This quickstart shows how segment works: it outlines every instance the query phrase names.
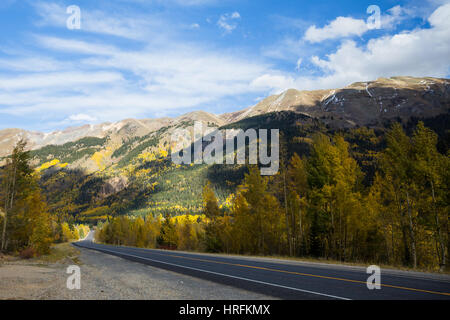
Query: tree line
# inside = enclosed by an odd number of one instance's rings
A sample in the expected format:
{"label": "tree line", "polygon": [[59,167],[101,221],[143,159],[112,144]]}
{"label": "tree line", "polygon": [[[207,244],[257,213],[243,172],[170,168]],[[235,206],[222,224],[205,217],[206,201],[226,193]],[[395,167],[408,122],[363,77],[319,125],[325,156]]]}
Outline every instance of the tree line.
{"label": "tree line", "polygon": [[85,236],[89,230],[89,226],[69,224],[56,215],[50,215],[47,205],[46,200],[41,191],[39,184],[39,173],[30,167],[30,155],[26,148],[26,141],[20,139],[14,148],[11,156],[6,159],[6,163],[0,170],[0,215],[1,237],[0,251],[7,253],[20,253],[27,257],[45,254],[49,253],[51,243],[75,240]]}
{"label": "tree line", "polygon": [[164,217],[160,215],[156,217],[150,214],[144,217],[124,216],[114,217],[107,221],[98,223],[95,238],[97,242],[109,243],[116,245],[134,246],[148,248],[157,248],[202,251],[206,249],[203,244],[204,234],[204,227],[207,223],[205,216],[193,215],[168,216]]}
{"label": "tree line", "polygon": [[415,268],[442,270],[449,267],[449,204],[450,158],[448,154],[440,154],[437,148],[437,135],[420,121],[410,136],[406,135],[400,123],[395,123],[385,135],[385,148],[375,155],[375,170],[369,184],[364,183],[367,174],[362,169],[351,150],[351,146],[341,134],[328,135],[321,133],[313,135],[309,155],[301,157],[295,153],[290,159],[280,159],[280,169],[277,175],[269,177],[261,176],[257,167],[250,167],[242,183],[231,197],[231,206],[220,206],[213,188],[209,183],[203,188],[203,216],[179,219],[148,216],[144,218],[122,217],[114,218],[98,227],[97,240],[102,242],[147,247],[157,247],[215,252],[267,255],[284,255],[302,257],[316,257],[335,260],[409,266]]}

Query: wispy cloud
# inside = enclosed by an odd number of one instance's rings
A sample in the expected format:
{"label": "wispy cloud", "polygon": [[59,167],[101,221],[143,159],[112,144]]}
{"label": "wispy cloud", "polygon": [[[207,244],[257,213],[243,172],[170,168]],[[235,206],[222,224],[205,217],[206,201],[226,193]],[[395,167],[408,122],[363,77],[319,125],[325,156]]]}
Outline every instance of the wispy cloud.
{"label": "wispy cloud", "polygon": [[55,59],[49,57],[39,56],[32,57],[26,56],[21,57],[13,56],[15,57],[4,58],[0,58],[0,70],[12,71],[27,72],[43,72],[45,71],[50,72],[58,70],[62,70],[68,68],[73,68],[72,63],[68,62],[62,62]]}
{"label": "wispy cloud", "polygon": [[[123,11],[119,14],[112,12],[107,12],[99,10],[85,10],[81,7],[82,21],[80,32],[95,33],[120,37],[138,40],[143,40],[151,36],[158,36],[160,28],[164,27],[167,34],[170,30],[166,22],[156,14],[149,14],[143,15],[135,12],[131,13]],[[33,3],[37,12],[41,19],[36,21],[37,26],[50,26],[62,28],[66,28],[66,21],[68,17],[66,11],[66,7],[56,3],[40,2]]]}
{"label": "wispy cloud", "polygon": [[78,85],[88,86],[94,84],[116,82],[123,80],[122,75],[118,73],[110,72],[78,72],[59,72],[39,74],[24,75],[13,77],[0,77],[0,86],[3,91],[20,90],[26,90],[40,88],[54,88],[58,87],[71,88]]}
{"label": "wispy cloud", "polygon": [[[68,52],[74,55],[83,54],[73,63],[73,68],[68,71],[43,72],[39,74],[25,74],[11,78],[0,78],[0,100],[3,107],[0,112],[6,114],[31,116],[45,112],[54,112],[68,120],[89,122],[98,119],[113,121],[131,117],[143,117],[165,110],[181,110],[208,103],[212,103],[228,96],[235,96],[257,91],[249,85],[252,80],[270,69],[267,64],[247,58],[208,49],[197,44],[181,43],[176,44],[170,43],[159,47],[148,46],[140,50],[127,50],[114,46],[98,43],[44,36],[35,36],[39,45],[55,52]],[[81,114],[87,114],[90,118],[84,117],[70,118],[74,111]],[[89,70],[84,73],[76,69]]]}
{"label": "wispy cloud", "polygon": [[218,21],[217,20],[217,25],[224,30],[224,33],[231,33],[237,26],[237,22],[235,21],[241,18],[239,12],[234,12],[232,13],[228,13],[221,15]]}

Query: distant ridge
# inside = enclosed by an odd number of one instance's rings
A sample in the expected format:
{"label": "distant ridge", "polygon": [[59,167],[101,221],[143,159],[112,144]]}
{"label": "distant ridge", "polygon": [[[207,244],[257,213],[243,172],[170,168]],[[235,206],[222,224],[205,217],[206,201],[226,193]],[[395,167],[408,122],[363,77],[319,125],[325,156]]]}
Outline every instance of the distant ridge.
{"label": "distant ridge", "polygon": [[255,105],[239,111],[217,115],[203,111],[195,111],[174,118],[144,119],[127,119],[113,123],[106,122],[101,124],[72,127],[50,133],[45,133],[15,128],[0,130],[0,158],[10,154],[15,142],[22,137],[29,141],[29,147],[34,150],[50,145],[60,145],[78,140],[85,137],[111,138],[116,146],[134,137],[143,137],[153,133],[165,127],[175,127],[190,121],[202,121],[206,124],[221,126],[252,117],[272,112],[291,111],[322,119],[337,126],[350,127],[358,125],[373,125],[381,119],[400,118],[406,120],[412,116],[423,118],[431,117],[450,112],[450,80],[441,78],[400,76],[388,78],[380,78],[374,81],[357,82],[340,89],[335,89],[304,91],[293,89],[286,90],[280,94],[269,96]]}

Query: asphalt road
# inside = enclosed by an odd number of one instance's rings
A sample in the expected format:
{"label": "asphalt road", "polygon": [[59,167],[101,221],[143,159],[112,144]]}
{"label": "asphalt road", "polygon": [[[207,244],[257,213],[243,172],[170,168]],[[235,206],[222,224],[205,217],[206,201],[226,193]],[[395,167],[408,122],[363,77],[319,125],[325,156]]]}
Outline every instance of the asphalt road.
{"label": "asphalt road", "polygon": [[368,277],[365,268],[300,262],[283,260],[219,255],[202,254],[128,247],[98,244],[92,242],[92,233],[85,240],[73,244],[74,245],[107,253],[130,260],[224,284],[284,299],[325,299],[352,300],[357,299],[370,300],[374,299],[397,300],[413,299],[450,300],[450,276],[438,275],[424,273],[387,270],[381,270],[381,289],[369,290],[366,283]]}

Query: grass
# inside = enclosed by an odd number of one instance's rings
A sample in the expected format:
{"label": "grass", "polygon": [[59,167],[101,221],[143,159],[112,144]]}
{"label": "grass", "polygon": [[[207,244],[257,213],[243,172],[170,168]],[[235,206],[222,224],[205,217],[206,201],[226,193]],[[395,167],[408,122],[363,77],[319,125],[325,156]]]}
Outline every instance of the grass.
{"label": "grass", "polygon": [[76,265],[81,263],[78,257],[80,251],[75,248],[69,241],[64,243],[55,244],[50,248],[50,252],[48,255],[44,255],[33,259],[37,262],[48,263],[56,263],[67,259],[72,260]]}
{"label": "grass", "polygon": [[18,253],[12,254],[2,255],[0,252],[0,265],[6,262],[14,262],[27,265],[37,265],[46,266],[49,264],[60,263],[64,263],[71,260],[75,264],[81,264],[81,263],[78,257],[81,252],[73,246],[69,241],[64,243],[54,244],[51,246],[49,254],[39,256],[28,259],[20,257]]}

